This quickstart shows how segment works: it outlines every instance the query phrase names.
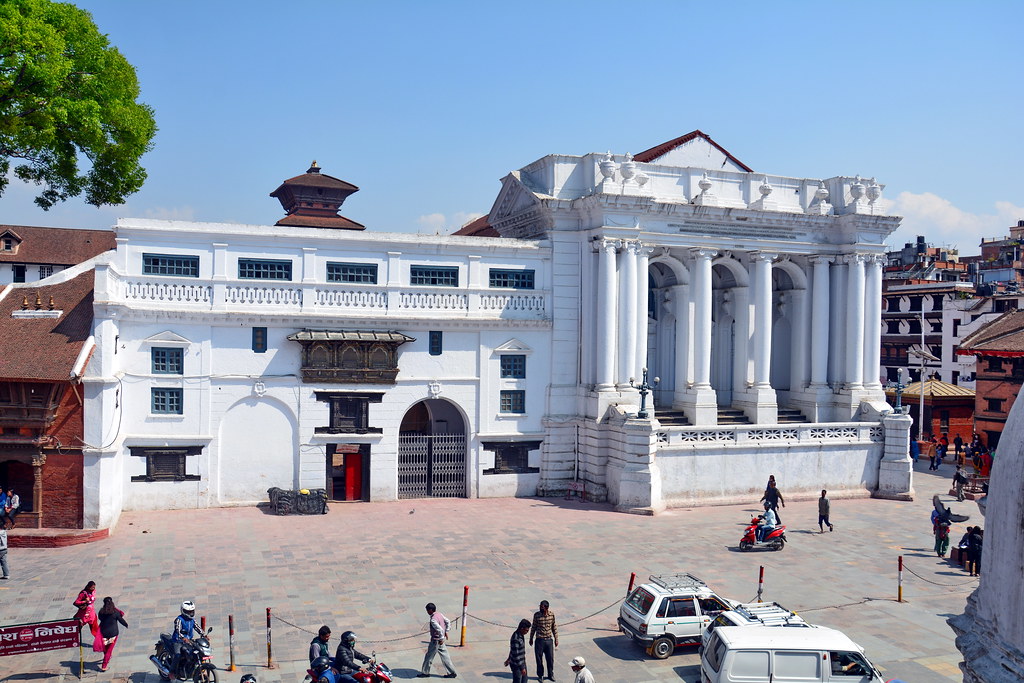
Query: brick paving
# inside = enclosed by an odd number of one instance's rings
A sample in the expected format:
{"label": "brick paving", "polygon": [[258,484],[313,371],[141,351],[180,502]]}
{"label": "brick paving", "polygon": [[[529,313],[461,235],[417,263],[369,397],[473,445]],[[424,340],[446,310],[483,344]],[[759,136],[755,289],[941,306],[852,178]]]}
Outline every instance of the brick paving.
{"label": "brick paving", "polygon": [[[326,622],[334,631],[333,642],[350,627],[360,635],[362,651],[376,650],[400,680],[415,677],[425,649],[425,602],[432,601],[453,620],[461,611],[462,586],[470,586],[469,613],[505,628],[470,619],[466,647],[458,647],[459,629],[454,628],[451,655],[463,681],[511,679],[503,664],[513,624],[531,616],[541,598],[549,600],[561,626],[555,667],[560,681],[572,681],[568,660],[583,654],[599,682],[698,681],[699,663],[695,650],[682,648],[666,661],[652,660],[616,630],[615,620],[629,575],[689,571],[703,578],[722,595],[746,601],[755,597],[759,564],[766,566],[765,600],[777,600],[814,623],[840,628],[863,646],[887,676],[912,681],[960,681],[959,656],[944,618],[961,612],[977,580],[933,554],[929,520],[932,494],[946,491],[953,468],[946,465],[937,477],[922,461],[915,476],[916,501],[902,502],[832,496],[835,533],[817,533],[815,500],[792,501],[781,512],[791,541],[783,552],[739,553],[735,544],[757,504],[674,510],[652,518],[615,513],[606,505],[533,498],[477,500],[447,499],[332,505],[328,515],[277,517],[252,508],[126,513],[109,538],[89,544],[55,549],[11,549],[12,580],[0,583],[0,624],[70,617],[74,596],[88,580],[97,580],[99,596],[113,595],[131,627],[123,632],[108,673],[99,673],[99,657],[86,648],[85,680],[158,683],[148,656],[159,632],[168,629],[182,599],[193,599],[214,626],[215,663],[227,667],[227,614],[235,615],[237,673],[219,671],[221,681],[236,681],[243,673],[253,673],[261,683],[302,680],[310,635],[275,618],[273,628],[275,669],[266,669],[265,609],[311,633]],[[79,652],[65,650],[0,658],[0,681],[74,679]],[[950,533],[955,544],[967,525],[981,519],[975,504],[947,502],[972,519]],[[905,574],[904,603],[895,602],[897,556],[902,554],[911,573]],[[434,678],[444,672],[435,660]]]}

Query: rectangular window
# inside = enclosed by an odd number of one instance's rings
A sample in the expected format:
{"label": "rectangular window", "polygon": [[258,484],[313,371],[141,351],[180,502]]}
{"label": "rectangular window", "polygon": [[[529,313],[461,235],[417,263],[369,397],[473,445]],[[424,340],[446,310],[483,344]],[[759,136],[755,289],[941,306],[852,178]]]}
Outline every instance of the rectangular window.
{"label": "rectangular window", "polygon": [[266,353],[268,346],[267,331],[267,327],[254,327],[252,330],[252,350],[257,353]]}
{"label": "rectangular window", "polygon": [[1003,399],[992,399],[987,399],[987,410],[990,412],[1001,412],[1002,410]]}
{"label": "rectangular window", "polygon": [[535,473],[540,471],[537,467],[529,468],[529,452],[533,450],[539,450],[542,442],[538,441],[529,441],[527,442],[485,442],[481,444],[484,450],[494,452],[494,468],[484,469],[484,474]]}
{"label": "rectangular window", "polygon": [[942,432],[946,432],[949,430],[950,416],[950,411],[946,410],[940,410],[940,428]]}
{"label": "rectangular window", "polygon": [[238,259],[238,278],[243,279],[256,279],[290,281],[292,277],[292,262],[288,260],[250,259]]}
{"label": "rectangular window", "polygon": [[188,446],[184,447],[147,448],[137,447],[130,447],[130,456],[146,458],[146,474],[139,476],[131,476],[131,482],[199,480],[200,475],[186,475],[186,457],[202,454],[202,446]]}
{"label": "rectangular window", "polygon": [[440,286],[455,287],[459,287],[458,267],[422,266],[413,265],[411,268],[410,281],[411,285]]}
{"label": "rectangular window", "polygon": [[26,273],[27,267],[22,264],[12,264],[13,274],[13,283],[22,283],[26,282]]}
{"label": "rectangular window", "polygon": [[489,274],[489,287],[495,288],[534,289],[535,275],[535,270],[490,269]]}
{"label": "rectangular window", "polygon": [[170,374],[179,375],[183,374],[183,349],[177,348],[171,348],[155,347],[151,350],[152,370],[153,374]]}
{"label": "rectangular window", "polygon": [[14,251],[14,239],[10,237],[4,237],[2,241],[2,247],[3,251]]}
{"label": "rectangular window", "polygon": [[54,266],[50,265],[40,265],[38,268],[39,274],[39,278],[42,279],[46,278],[52,275],[54,271]]}
{"label": "rectangular window", "polygon": [[525,378],[526,355],[502,355],[500,358],[500,374],[501,378],[507,378],[518,379]]}
{"label": "rectangular window", "polygon": [[525,391],[521,390],[502,390],[500,393],[499,410],[502,413],[510,413],[521,414],[525,413]]}
{"label": "rectangular window", "polygon": [[151,391],[151,412],[154,414],[168,414],[179,415],[183,414],[183,390],[179,388],[153,388]]}
{"label": "rectangular window", "polygon": [[985,368],[987,372],[1002,372],[1002,360],[997,357],[988,357],[986,359],[987,363]]}
{"label": "rectangular window", "polygon": [[163,275],[199,278],[199,256],[181,256],[154,254],[143,254],[143,274],[156,275]]}
{"label": "rectangular window", "polygon": [[441,355],[443,348],[443,335],[441,331],[430,331],[428,335],[428,340],[429,354],[433,356]]}
{"label": "rectangular window", "polygon": [[376,264],[365,264],[337,263],[329,262],[327,265],[327,282],[362,283],[377,284],[377,271],[378,269]]}

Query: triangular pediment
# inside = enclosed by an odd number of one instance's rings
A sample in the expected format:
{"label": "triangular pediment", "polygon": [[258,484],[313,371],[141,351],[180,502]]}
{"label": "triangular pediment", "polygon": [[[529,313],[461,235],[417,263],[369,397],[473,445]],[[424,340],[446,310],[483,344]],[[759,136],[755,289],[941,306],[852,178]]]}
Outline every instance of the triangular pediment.
{"label": "triangular pediment", "polygon": [[747,166],[727,150],[701,131],[697,130],[651,148],[634,156],[634,161],[648,163],[653,163],[666,166],[700,168],[711,170],[726,170],[742,172],[752,172],[751,168]]}
{"label": "triangular pediment", "polygon": [[193,343],[188,339],[169,330],[152,335],[144,340],[142,343],[151,344],[187,345]]}
{"label": "triangular pediment", "polygon": [[512,172],[502,180],[502,188],[488,215],[491,222],[504,218],[517,215],[530,210],[539,205],[539,201],[535,194],[524,185],[519,177],[518,172]]}
{"label": "triangular pediment", "polygon": [[527,354],[532,352],[532,348],[520,340],[513,338],[494,348],[494,353],[516,353]]}

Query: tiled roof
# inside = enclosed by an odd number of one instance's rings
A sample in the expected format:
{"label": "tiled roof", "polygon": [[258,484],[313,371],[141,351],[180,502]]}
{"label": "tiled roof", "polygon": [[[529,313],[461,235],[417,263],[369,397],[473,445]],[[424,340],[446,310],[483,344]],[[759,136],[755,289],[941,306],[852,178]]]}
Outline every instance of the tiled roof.
{"label": "tiled roof", "polygon": [[500,233],[491,226],[488,221],[488,215],[483,215],[469,222],[453,233],[453,235],[466,236],[493,237],[501,237]]}
{"label": "tiled roof", "polygon": [[0,251],[0,262],[33,263],[69,266],[83,262],[101,253],[115,248],[115,235],[113,230],[93,230],[11,225],[0,224],[0,237],[9,232],[21,240],[16,253]]}
{"label": "tiled roof", "polygon": [[638,154],[632,158],[637,162],[651,162],[663,156],[669,152],[699,137],[704,139],[721,152],[729,159],[747,172],[754,172],[751,168],[744,164],[706,134],[698,129],[687,134],[653,147]]}
{"label": "tiled roof", "polygon": [[[68,281],[48,286],[9,288],[6,295],[0,301],[0,379],[67,381],[83,344],[90,334],[93,318],[94,271],[90,269]],[[37,295],[45,309],[52,295],[55,309],[64,311],[59,318],[12,318],[12,312],[22,310],[23,301],[27,297],[29,310],[34,309]]]}
{"label": "tiled roof", "polygon": [[275,225],[283,226],[302,227],[329,228],[334,228],[354,230],[364,230],[365,226],[340,215],[328,216],[313,216],[307,215],[291,214],[277,221]]}
{"label": "tiled roof", "polygon": [[[926,398],[947,398],[968,397],[973,399],[975,395],[975,391],[971,389],[942,381],[937,379],[929,379],[925,381],[924,393]],[[917,397],[921,396],[921,382],[911,382],[903,391],[905,398],[907,395]],[[887,387],[886,394],[891,397],[895,397],[895,390]]]}
{"label": "tiled roof", "polygon": [[957,350],[958,355],[966,355],[1015,356],[1024,355],[1024,311],[1014,310],[1005,313],[991,322],[981,327],[961,341]]}

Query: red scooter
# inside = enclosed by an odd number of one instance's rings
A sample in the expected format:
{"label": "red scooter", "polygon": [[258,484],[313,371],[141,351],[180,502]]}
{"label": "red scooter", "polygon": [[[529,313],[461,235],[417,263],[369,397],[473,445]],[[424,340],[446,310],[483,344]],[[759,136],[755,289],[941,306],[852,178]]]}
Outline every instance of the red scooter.
{"label": "red scooter", "polygon": [[[365,669],[350,675],[360,683],[392,683],[393,679],[393,675],[390,669],[386,665],[381,662],[377,662],[375,652],[373,652],[370,659],[365,665]],[[308,671],[303,683],[310,681],[316,683],[327,676],[318,676],[311,667]]]}
{"label": "red scooter", "polygon": [[751,519],[750,525],[746,529],[739,543],[739,549],[743,551],[748,551],[754,549],[769,549],[775,551],[782,551],[786,542],[785,532],[786,528],[784,525],[778,525],[760,541],[756,540],[756,535],[759,523],[762,519],[762,516],[757,516]]}

